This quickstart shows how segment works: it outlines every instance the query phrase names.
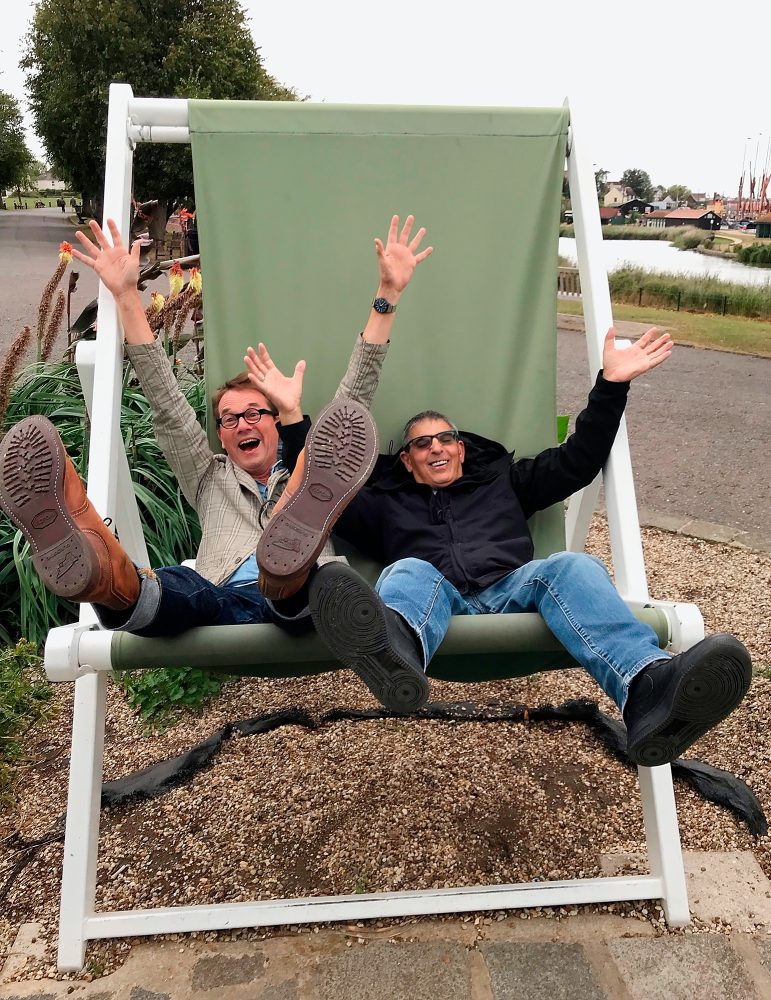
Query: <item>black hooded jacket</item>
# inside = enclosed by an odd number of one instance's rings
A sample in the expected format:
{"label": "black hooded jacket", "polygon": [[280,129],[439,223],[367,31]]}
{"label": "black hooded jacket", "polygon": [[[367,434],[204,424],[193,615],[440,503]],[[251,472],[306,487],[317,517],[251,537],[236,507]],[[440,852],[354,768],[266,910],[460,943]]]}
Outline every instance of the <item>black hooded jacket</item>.
{"label": "black hooded jacket", "polygon": [[460,432],[466,448],[462,477],[438,491],[425,484],[417,483],[399,459],[382,455],[369,481],[337,522],[334,532],[355,545],[363,553],[386,565],[409,556],[432,563],[463,594],[482,589],[533,559],[533,544],[526,521],[532,514],[572,495],[595,479],[607,459],[625,407],[629,383],[607,382],[599,373],[586,406],[576,420],[576,430],[561,446],[545,450],[533,458],[517,459],[500,444],[471,433]]}

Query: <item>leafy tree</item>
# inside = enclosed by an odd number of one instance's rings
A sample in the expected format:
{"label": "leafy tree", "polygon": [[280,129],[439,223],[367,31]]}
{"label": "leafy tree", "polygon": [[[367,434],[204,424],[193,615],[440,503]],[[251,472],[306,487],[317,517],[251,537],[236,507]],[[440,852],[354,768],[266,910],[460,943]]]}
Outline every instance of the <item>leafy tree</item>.
{"label": "leafy tree", "polygon": [[35,170],[35,160],[26,145],[21,112],[17,100],[4,91],[0,91],[0,191],[13,188],[19,189],[28,187]]}
{"label": "leafy tree", "polygon": [[676,184],[667,188],[665,194],[678,203],[686,201],[687,197],[691,194],[691,189],[684,185]]}
{"label": "leafy tree", "polygon": [[[83,0],[38,0],[21,65],[27,72],[27,89],[37,131],[56,172],[83,194],[84,202],[91,206],[103,188],[108,90],[110,82],[129,82],[138,96],[219,99],[296,100],[297,94],[267,74],[246,22],[239,0],[180,0],[172,6],[140,0],[112,0],[108,3],[88,3]],[[150,198],[176,203],[193,198],[192,160],[189,145],[139,144],[134,167],[135,195],[140,202]]]}
{"label": "leafy tree", "polygon": [[649,201],[653,190],[653,186],[650,176],[646,171],[636,168],[625,170],[621,177],[620,183],[631,188],[637,197],[645,201]]}
{"label": "leafy tree", "polygon": [[594,173],[598,200],[602,200],[607,193],[608,189],[607,178],[609,173],[607,170],[600,168]]}

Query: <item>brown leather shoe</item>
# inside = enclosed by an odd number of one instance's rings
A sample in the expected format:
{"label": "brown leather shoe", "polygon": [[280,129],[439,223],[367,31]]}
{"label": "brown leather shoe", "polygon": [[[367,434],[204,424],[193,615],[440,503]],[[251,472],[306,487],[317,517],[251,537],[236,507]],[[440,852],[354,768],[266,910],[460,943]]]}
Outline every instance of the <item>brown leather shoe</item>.
{"label": "brown leather shoe", "polygon": [[377,429],[367,407],[343,397],[334,400],[321,411],[308,436],[303,466],[295,469],[286,489],[297,491],[283,504],[281,498],[257,546],[256,557],[259,569],[259,586],[262,593],[271,599],[285,599],[295,594],[306,581],[336,522],[368,478],[377,458],[378,446]]}
{"label": "brown leather shoe", "polygon": [[0,445],[0,506],[25,535],[31,545],[33,565],[48,590],[71,601],[95,603],[113,610],[126,610],[135,604],[139,596],[140,579],[135,566],[88,500],[82,483],[52,423],[43,416],[31,416],[17,423],[5,436]]}

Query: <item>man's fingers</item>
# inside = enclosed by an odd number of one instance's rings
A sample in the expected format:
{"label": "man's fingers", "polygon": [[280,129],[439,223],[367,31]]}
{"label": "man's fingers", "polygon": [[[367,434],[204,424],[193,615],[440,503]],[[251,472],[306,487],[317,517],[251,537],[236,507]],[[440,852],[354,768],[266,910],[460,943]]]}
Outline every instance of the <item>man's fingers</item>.
{"label": "man's fingers", "polygon": [[117,225],[114,220],[110,218],[107,221],[108,226],[112,239],[112,245],[117,248],[122,248],[123,246],[120,232]]}
{"label": "man's fingers", "polygon": [[409,245],[409,249],[414,253],[416,252],[426,232],[425,227],[421,227],[413,238]]}
{"label": "man's fingers", "polygon": [[388,238],[388,242],[396,242],[398,235],[399,218],[397,214],[392,217],[391,223],[389,229]]}
{"label": "man's fingers", "polygon": [[379,238],[375,238],[374,243],[375,241],[375,246],[378,257],[384,256],[385,250],[382,242]]}
{"label": "man's fingers", "polygon": [[266,366],[274,364],[264,343],[260,342],[258,345],[258,350],[259,360]]}
{"label": "man's fingers", "polygon": [[428,257],[432,253],[434,248],[431,246],[417,254],[415,258],[417,263],[419,263]]}
{"label": "man's fingers", "polygon": [[72,256],[79,261],[85,264],[89,267],[93,269],[94,267],[94,260],[92,256],[87,256],[75,248],[73,246],[72,252]]}
{"label": "man's fingers", "polygon": [[91,258],[97,258],[99,255],[99,251],[91,240],[82,232],[78,230],[74,233],[77,239],[88,253]]}
{"label": "man's fingers", "polygon": [[399,240],[403,244],[407,244],[412,228],[414,221],[414,215],[408,215],[405,221]]}

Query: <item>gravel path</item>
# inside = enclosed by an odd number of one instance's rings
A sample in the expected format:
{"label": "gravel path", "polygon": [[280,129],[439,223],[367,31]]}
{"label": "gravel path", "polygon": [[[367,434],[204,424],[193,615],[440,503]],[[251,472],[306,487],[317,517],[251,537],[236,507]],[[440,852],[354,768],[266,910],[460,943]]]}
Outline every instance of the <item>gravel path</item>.
{"label": "gravel path", "polygon": [[[598,852],[643,850],[643,830],[635,773],[611,759],[581,724],[455,724],[416,719],[388,719],[375,722],[327,724],[316,732],[289,726],[265,736],[230,739],[209,768],[161,799],[103,811],[97,905],[132,907],[327,893],[343,893],[599,874]],[[652,594],[658,598],[694,600],[702,607],[708,631],[732,630],[749,646],[759,673],[745,702],[727,721],[697,744],[692,755],[740,775],[752,788],[771,817],[771,782],[767,765],[771,748],[771,556],[647,529],[643,536]],[[229,721],[296,706],[317,716],[334,708],[373,707],[373,700],[354,676],[342,671],[311,679],[234,681],[200,716],[185,716],[163,734],[146,734],[114,686],[108,699],[105,778],[116,778],[183,751]],[[3,841],[16,830],[29,839],[42,836],[65,807],[72,686],[56,687],[62,713],[55,722],[36,729],[28,741],[29,759],[20,781],[17,809],[0,819],[0,872],[18,858]],[[0,957],[22,921],[41,921],[49,948],[37,967],[41,975],[53,975],[62,845],[46,847],[15,881],[0,918]],[[533,706],[579,697],[598,698],[604,711],[616,712],[588,677],[578,670],[474,686],[434,683],[434,700],[473,700],[479,704],[522,703]],[[751,849],[771,877],[771,838],[754,839],[734,816],[679,783],[676,789],[684,849],[701,850]],[[89,945],[89,968],[109,971],[119,965],[131,942],[117,941]],[[619,903],[615,911],[651,921],[664,933],[658,910]],[[608,560],[605,525],[596,519],[589,549]]]}

